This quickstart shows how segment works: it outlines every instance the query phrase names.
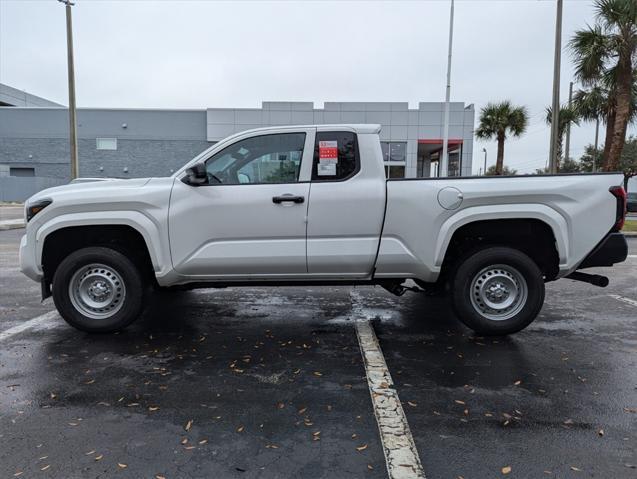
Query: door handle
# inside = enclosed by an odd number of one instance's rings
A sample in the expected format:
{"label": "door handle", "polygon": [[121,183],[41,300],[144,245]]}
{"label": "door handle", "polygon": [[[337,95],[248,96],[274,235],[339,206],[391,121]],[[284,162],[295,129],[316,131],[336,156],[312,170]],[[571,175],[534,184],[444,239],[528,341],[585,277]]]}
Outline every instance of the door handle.
{"label": "door handle", "polygon": [[278,196],[274,196],[272,199],[273,203],[278,204],[285,202],[292,202],[298,204],[300,204],[304,202],[304,196],[296,196],[289,194],[284,194],[286,195]]}

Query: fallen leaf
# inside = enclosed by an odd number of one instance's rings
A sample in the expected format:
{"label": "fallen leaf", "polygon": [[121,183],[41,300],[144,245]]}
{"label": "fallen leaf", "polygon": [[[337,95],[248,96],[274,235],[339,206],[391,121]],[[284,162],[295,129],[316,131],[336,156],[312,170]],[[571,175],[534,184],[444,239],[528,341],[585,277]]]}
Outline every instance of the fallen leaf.
{"label": "fallen leaf", "polygon": [[49,469],[50,467],[50,465],[47,465],[45,466],[40,469],[41,471],[45,471]]}
{"label": "fallen leaf", "polygon": [[372,465],[370,464],[367,465],[368,470],[372,470],[374,469]]}
{"label": "fallen leaf", "polygon": [[92,450],[84,454],[87,455],[91,455],[95,453],[96,451],[94,450]]}
{"label": "fallen leaf", "polygon": [[185,430],[188,431],[191,429],[193,422],[192,418],[191,420],[188,421],[184,427]]}
{"label": "fallen leaf", "polygon": [[16,477],[20,476],[25,472],[21,471],[18,471],[12,475],[15,477]]}
{"label": "fallen leaf", "polygon": [[512,469],[510,466],[504,466],[506,467],[502,467],[501,471],[503,475],[506,475],[510,473]]}
{"label": "fallen leaf", "polygon": [[298,410],[298,414],[304,414],[306,412],[307,408],[308,407],[304,407]]}
{"label": "fallen leaf", "polygon": [[207,439],[203,439],[199,441],[198,444],[203,445],[207,443],[208,441]]}
{"label": "fallen leaf", "polygon": [[149,405],[148,410],[152,412],[159,410],[161,408],[158,406],[150,406]]}
{"label": "fallen leaf", "polygon": [[159,474],[155,476],[155,479],[166,479],[165,476],[161,475],[159,475]]}
{"label": "fallen leaf", "polygon": [[598,435],[601,437],[605,436],[604,435],[604,431],[603,429],[599,429],[598,431]]}
{"label": "fallen leaf", "polygon": [[240,433],[244,430],[244,426],[240,426],[235,430],[239,433]]}
{"label": "fallen leaf", "polygon": [[282,409],[285,408],[285,404],[283,402],[279,402],[278,404],[277,402],[277,407],[278,409]]}
{"label": "fallen leaf", "polygon": [[127,464],[121,463],[116,464],[121,468],[124,469],[128,467]]}
{"label": "fallen leaf", "polygon": [[520,385],[522,381],[520,380],[518,380],[514,382],[515,387],[516,386],[519,386]]}
{"label": "fallen leaf", "polygon": [[96,461],[98,461],[102,459],[103,457],[103,455],[101,454],[97,456],[93,459]]}
{"label": "fallen leaf", "polygon": [[364,445],[356,447],[357,452],[358,451],[362,451],[367,449],[369,445],[365,444]]}
{"label": "fallen leaf", "polygon": [[454,400],[454,402],[461,405],[465,405],[466,403],[464,401],[460,400]]}
{"label": "fallen leaf", "polygon": [[316,370],[313,374],[318,377],[322,376],[322,373],[317,371]]}
{"label": "fallen leaf", "polygon": [[417,407],[417,403],[410,401],[407,402],[409,406],[413,407]]}
{"label": "fallen leaf", "polygon": [[581,472],[582,470],[574,466],[570,466],[570,468],[571,470]]}

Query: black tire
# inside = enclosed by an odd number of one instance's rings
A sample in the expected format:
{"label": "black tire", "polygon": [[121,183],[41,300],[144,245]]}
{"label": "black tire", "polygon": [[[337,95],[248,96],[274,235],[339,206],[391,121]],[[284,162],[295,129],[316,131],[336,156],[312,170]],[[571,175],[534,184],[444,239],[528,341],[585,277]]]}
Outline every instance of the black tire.
{"label": "black tire", "polygon": [[[73,252],[62,261],[55,272],[52,284],[52,294],[56,308],[66,322],[79,330],[92,333],[109,333],[118,331],[128,326],[143,313],[147,289],[146,284],[138,266],[120,252],[107,247],[89,247]],[[80,289],[87,289],[83,297],[89,300],[98,297],[101,302],[89,303],[81,299]],[[72,281],[77,285],[81,283],[84,287],[73,288],[78,292],[71,294],[70,285]],[[98,296],[90,296],[94,291],[91,286],[95,287],[100,280]],[[108,306],[102,309],[90,305]],[[83,283],[81,278],[87,278]],[[105,297],[109,299],[101,301]]]}
{"label": "black tire", "polygon": [[[538,315],[544,302],[545,290],[543,274],[533,260],[521,251],[507,247],[487,247],[469,254],[458,262],[451,281],[451,295],[453,309],[460,320],[468,327],[481,335],[505,335],[517,332],[528,326]],[[513,301],[511,306],[505,307],[508,301]]]}

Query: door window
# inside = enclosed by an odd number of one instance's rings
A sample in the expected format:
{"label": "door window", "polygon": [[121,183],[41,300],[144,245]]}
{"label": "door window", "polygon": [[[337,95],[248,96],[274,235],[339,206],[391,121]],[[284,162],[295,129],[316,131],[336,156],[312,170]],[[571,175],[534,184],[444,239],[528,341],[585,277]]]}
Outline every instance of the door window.
{"label": "door window", "polygon": [[212,156],[206,163],[206,169],[208,176],[208,184],[253,184],[294,183],[298,181],[299,174],[305,139],[305,133],[285,133],[257,136],[238,141]]}
{"label": "door window", "polygon": [[335,132],[317,132],[316,136],[314,156],[312,172],[312,181],[343,181],[355,175],[360,169],[360,162],[358,150],[357,137],[353,132],[339,131]]}

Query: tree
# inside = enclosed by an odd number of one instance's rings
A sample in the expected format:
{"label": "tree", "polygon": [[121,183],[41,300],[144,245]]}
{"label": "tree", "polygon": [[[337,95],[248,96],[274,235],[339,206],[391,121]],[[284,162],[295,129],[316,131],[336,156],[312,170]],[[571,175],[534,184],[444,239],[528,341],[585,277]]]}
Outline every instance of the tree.
{"label": "tree", "polygon": [[584,154],[580,158],[579,162],[581,166],[581,171],[586,172],[590,172],[597,171],[602,163],[603,159],[603,155],[602,150],[598,149],[596,152],[594,145],[586,146]]}
{"label": "tree", "polygon": [[[584,171],[580,162],[572,159],[573,158],[567,158],[569,159],[564,159],[561,165],[560,169],[560,173],[579,173]],[[534,174],[541,175],[550,174],[550,171],[548,167],[536,169]]]}
{"label": "tree", "polygon": [[517,174],[517,170],[514,169],[507,166],[503,167],[503,168],[500,174],[497,173],[497,167],[496,165],[492,165],[488,167],[485,175],[488,176],[500,176],[498,175],[507,176],[513,176]]}
{"label": "tree", "polygon": [[[631,177],[637,176],[637,136],[631,136],[625,143],[618,167],[624,174],[624,188],[627,189],[628,181]],[[595,150],[593,145],[588,145],[585,150],[585,152],[580,159],[580,163],[582,170],[588,172],[593,171],[593,163],[595,156]],[[601,155],[599,151],[597,153],[597,162],[601,161]]]}
{"label": "tree", "polygon": [[525,106],[514,107],[509,100],[498,103],[489,103],[481,109],[478,129],[476,131],[477,138],[482,139],[490,139],[495,138],[497,141],[497,158],[494,171],[496,175],[502,175],[504,172],[504,144],[508,134],[518,138],[525,132],[528,121],[528,114]]}
{"label": "tree", "polygon": [[627,126],[630,120],[634,80],[637,61],[637,2],[633,0],[595,0],[596,24],[585,29],[576,31],[569,44],[574,57],[576,76],[585,86],[590,87],[603,83],[609,88],[608,103],[606,110],[606,122],[607,126],[604,156],[604,170],[613,171],[618,169],[626,137]]}
{"label": "tree", "polygon": [[[576,92],[573,97],[573,107],[581,120],[588,122],[593,122],[597,123],[601,122],[607,126],[607,144],[609,135],[612,136],[612,127],[608,127],[610,117],[611,126],[615,115],[614,110],[615,104],[612,99],[613,89],[611,82],[612,78],[607,77],[588,89],[581,89]],[[633,83],[630,112],[629,124],[633,122],[637,119],[637,71],[633,79]],[[600,168],[603,164],[601,155],[595,165]]]}
{"label": "tree", "polygon": [[[557,171],[561,170],[560,164],[563,158],[563,141],[566,130],[572,124],[579,125],[579,119],[577,111],[573,107],[565,105],[566,106],[561,106],[558,115],[558,135],[557,158]],[[546,122],[550,125],[552,121],[552,107],[546,107]]]}

